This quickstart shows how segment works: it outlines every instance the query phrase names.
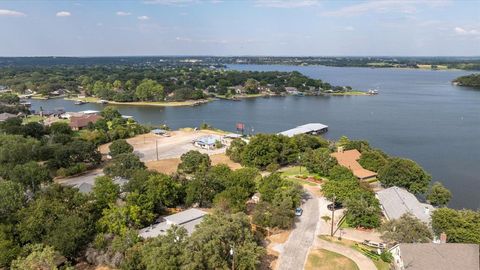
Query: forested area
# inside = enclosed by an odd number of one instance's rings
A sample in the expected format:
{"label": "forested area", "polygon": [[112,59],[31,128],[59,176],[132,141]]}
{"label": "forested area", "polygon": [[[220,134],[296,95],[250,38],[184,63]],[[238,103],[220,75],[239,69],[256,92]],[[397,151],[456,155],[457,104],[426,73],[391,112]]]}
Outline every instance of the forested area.
{"label": "forested area", "polygon": [[226,95],[230,87],[239,86],[245,87],[247,93],[252,94],[258,93],[260,88],[269,85],[272,91],[278,93],[284,92],[286,87],[294,87],[302,91],[308,90],[312,88],[318,90],[340,89],[320,80],[312,79],[305,76],[298,72],[263,72],[223,70],[199,67],[160,67],[124,66],[91,66],[84,67],[74,66],[54,67],[5,67],[0,69],[0,84],[7,87],[15,92],[22,94],[28,89],[42,95],[47,96],[58,90],[63,90],[70,95],[82,93],[88,96],[94,96],[102,99],[120,102],[143,101],[180,101],[192,99],[203,99],[207,97],[206,91],[213,94]]}
{"label": "forested area", "polygon": [[455,79],[454,82],[458,84],[460,86],[465,86],[477,88],[480,88],[480,74],[472,74],[470,75],[462,76]]}

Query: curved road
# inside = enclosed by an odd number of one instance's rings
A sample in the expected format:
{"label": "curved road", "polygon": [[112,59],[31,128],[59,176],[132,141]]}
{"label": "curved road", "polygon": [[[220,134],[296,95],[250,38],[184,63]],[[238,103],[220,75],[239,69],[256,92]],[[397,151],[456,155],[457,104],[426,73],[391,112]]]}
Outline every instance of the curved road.
{"label": "curved road", "polygon": [[306,201],[302,206],[303,212],[302,216],[297,221],[294,226],[295,226],[290,235],[288,240],[284,244],[282,253],[279,260],[279,270],[296,270],[303,269],[304,263],[310,247],[314,242],[317,223],[319,219],[319,212],[318,199],[309,192],[307,192],[305,197]]}

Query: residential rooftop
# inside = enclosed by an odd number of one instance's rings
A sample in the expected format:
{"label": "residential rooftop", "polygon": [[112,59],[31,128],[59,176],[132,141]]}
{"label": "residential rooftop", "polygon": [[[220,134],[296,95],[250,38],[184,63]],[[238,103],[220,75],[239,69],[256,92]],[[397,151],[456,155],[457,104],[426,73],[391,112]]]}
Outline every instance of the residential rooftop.
{"label": "residential rooftop", "polygon": [[435,209],[431,205],[422,203],[419,202],[415,195],[409,192],[405,189],[394,186],[389,188],[376,192],[377,197],[379,200],[382,207],[383,212],[388,220],[401,218],[400,217],[408,212],[422,221],[428,224],[430,221],[431,212]]}
{"label": "residential rooftop", "polygon": [[415,244],[399,244],[400,254],[404,268],[410,270],[451,270],[455,269],[462,270],[479,270],[480,266],[479,255],[479,245],[475,244],[467,244],[447,243],[443,244],[425,243],[419,243]]}
{"label": "residential rooftop", "polygon": [[144,228],[139,231],[139,236],[146,238],[157,237],[157,236],[165,234],[168,229],[174,225],[182,227],[186,229],[188,234],[195,232],[196,225],[200,224],[203,220],[203,218],[207,213],[201,210],[195,208],[191,208],[184,211],[168,216],[162,218],[163,221]]}
{"label": "residential rooftop", "polygon": [[357,161],[361,157],[361,153],[355,149],[351,149],[353,150],[339,151],[331,154],[331,156],[335,157],[340,165],[345,167],[351,170],[354,175],[361,180],[372,178],[377,176],[377,173],[363,168]]}

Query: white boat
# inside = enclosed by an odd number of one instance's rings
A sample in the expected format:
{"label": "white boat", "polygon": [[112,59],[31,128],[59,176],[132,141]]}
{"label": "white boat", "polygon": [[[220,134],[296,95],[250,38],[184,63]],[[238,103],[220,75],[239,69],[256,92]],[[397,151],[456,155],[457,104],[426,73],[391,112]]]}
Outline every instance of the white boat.
{"label": "white boat", "polygon": [[367,93],[370,95],[377,95],[379,93],[378,90],[374,89],[369,89]]}

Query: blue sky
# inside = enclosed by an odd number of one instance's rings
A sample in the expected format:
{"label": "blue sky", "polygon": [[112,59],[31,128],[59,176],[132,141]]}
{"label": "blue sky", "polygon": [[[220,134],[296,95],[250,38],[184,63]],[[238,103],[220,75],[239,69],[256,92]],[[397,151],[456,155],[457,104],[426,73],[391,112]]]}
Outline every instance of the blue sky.
{"label": "blue sky", "polygon": [[379,1],[313,0],[200,0],[80,1],[0,1],[0,56],[99,56],[132,55],[230,55],[361,56],[389,55],[396,56],[480,56],[480,0],[428,0],[416,1],[394,0]]}

